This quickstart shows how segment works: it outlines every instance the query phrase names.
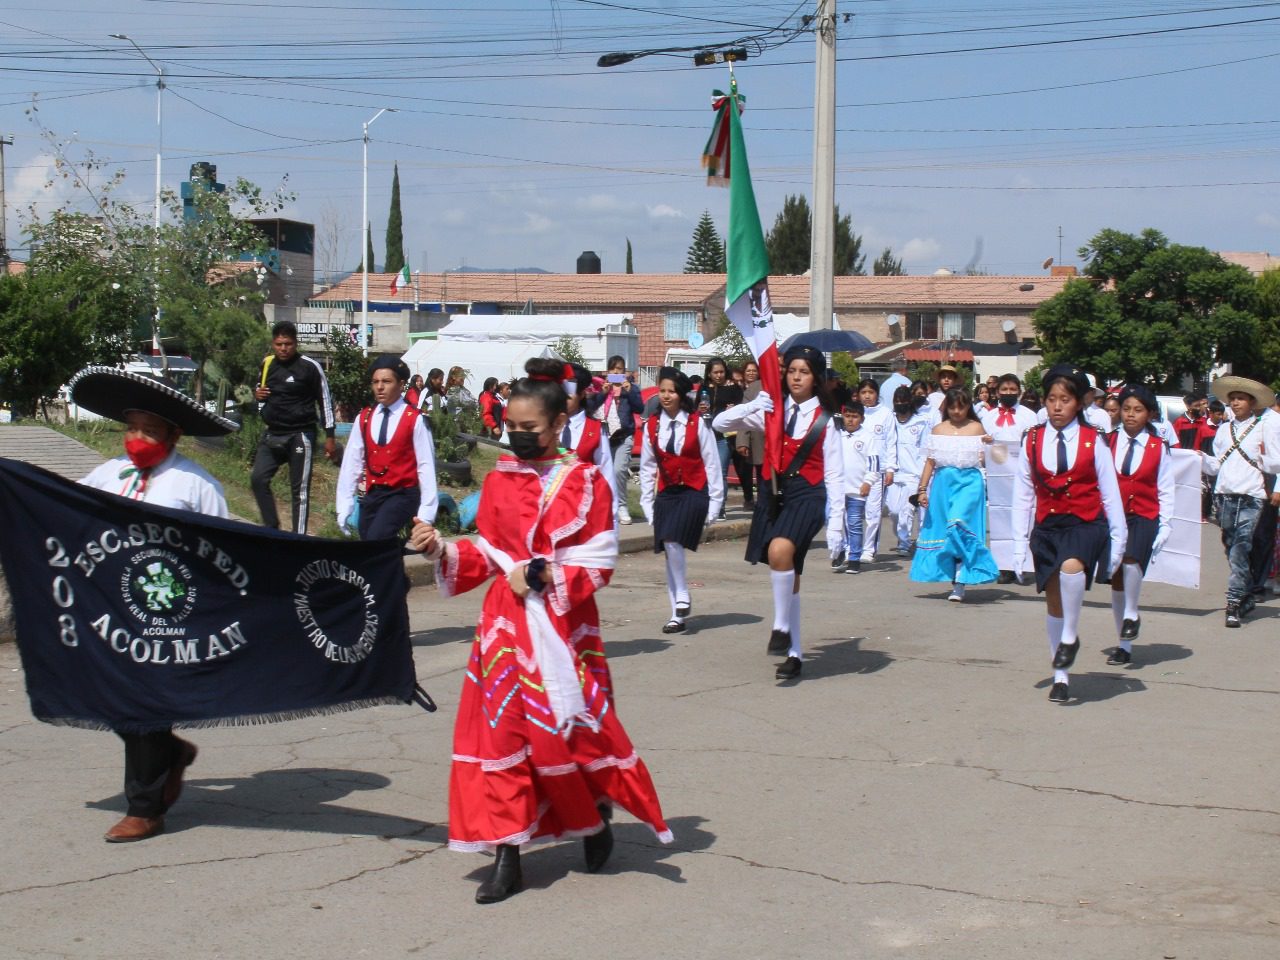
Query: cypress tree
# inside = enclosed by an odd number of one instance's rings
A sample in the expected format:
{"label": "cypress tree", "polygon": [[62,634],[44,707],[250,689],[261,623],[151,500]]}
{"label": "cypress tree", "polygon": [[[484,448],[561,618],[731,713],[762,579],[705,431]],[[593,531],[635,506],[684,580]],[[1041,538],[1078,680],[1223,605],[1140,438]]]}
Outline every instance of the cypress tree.
{"label": "cypress tree", "polygon": [[393,180],[389,213],[386,230],[386,260],[383,266],[383,273],[397,273],[401,271],[405,263],[403,248],[403,236],[400,189],[398,173],[398,163],[393,168]]}

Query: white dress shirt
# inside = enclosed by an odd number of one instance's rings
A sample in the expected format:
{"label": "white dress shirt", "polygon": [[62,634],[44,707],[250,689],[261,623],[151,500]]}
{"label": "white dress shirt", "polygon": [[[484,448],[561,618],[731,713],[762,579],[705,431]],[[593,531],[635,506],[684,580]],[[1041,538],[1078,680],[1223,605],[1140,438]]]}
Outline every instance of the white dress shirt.
{"label": "white dress shirt", "polygon": [[[867,431],[877,446],[873,452],[878,462],[878,470],[881,475],[884,471],[887,452],[892,440],[895,421],[891,406],[882,402],[876,406],[865,408],[862,430]],[[882,478],[877,474],[877,482]]]}
{"label": "white dress shirt", "polygon": [[[1204,474],[1217,477],[1214,493],[1221,494],[1244,495],[1259,499],[1266,497],[1262,470],[1276,465],[1275,445],[1280,443],[1280,418],[1263,416],[1260,421],[1253,416],[1247,420],[1223,421],[1215,434],[1212,452],[1204,454]],[[1238,440],[1239,448],[1228,455]]]}
{"label": "white dress shirt", "polygon": [[[1115,429],[1111,422],[1110,415],[1102,408],[1094,404],[1090,404],[1083,408],[1084,417],[1090,426],[1105,434],[1109,434]],[[1042,405],[1040,409],[1036,414],[1037,422],[1042,425],[1048,423],[1048,411],[1047,406]]]}
{"label": "white dress shirt", "polygon": [[998,405],[990,408],[980,415],[980,420],[985,432],[998,442],[1018,442],[1026,431],[1037,423],[1037,414],[1021,404],[1017,404],[1009,410],[1015,421],[1012,425],[997,426],[1004,408]]}
{"label": "white dress shirt", "polygon": [[[432,524],[436,517],[438,505],[434,444],[426,414],[417,416],[412,435],[413,446],[416,457],[420,499],[416,517]],[[339,527],[344,527],[354,510],[356,488],[359,478],[365,467],[364,437],[358,417],[353,426],[342,460],[336,494],[336,514]],[[376,443],[380,434],[384,408],[389,410],[386,435],[389,441],[394,435],[408,405],[401,396],[386,408],[380,404],[375,406],[369,423],[370,435]]]}
{"label": "white dress shirt", "polygon": [[843,497],[866,498],[861,489],[864,484],[873,486],[880,481],[880,452],[882,448],[880,440],[869,432],[864,420],[857,430],[851,433],[841,428],[839,433],[842,449]]}
{"label": "white dress shirt", "polygon": [[[228,510],[221,486],[212,476],[199,465],[178,453],[175,449],[151,471],[143,490],[130,498],[153,505],[189,511],[209,516],[227,518]],[[126,455],[109,461],[96,468],[80,481],[83,485],[123,496],[130,496],[125,492],[133,485],[132,474],[122,478],[121,473],[134,467]]]}
{"label": "white dress shirt", "polygon": [[[1098,435],[1091,452],[1111,541],[1111,570],[1115,570],[1122,559],[1127,539],[1127,523],[1116,476],[1116,469],[1111,450]],[[1021,456],[1018,461],[1013,493],[1013,537],[1015,558],[1025,562],[1036,493],[1028,456]],[[1039,453],[1043,470],[1051,475],[1056,475],[1059,430],[1046,423]],[[1060,432],[1066,442],[1067,470],[1073,469],[1080,451],[1081,430],[1078,421],[1074,418]]]}
{"label": "white dress shirt", "polygon": [[[824,479],[827,497],[827,508],[826,512],[828,529],[838,523],[842,529],[844,516],[843,475],[841,443],[838,435],[841,430],[838,417],[833,415],[827,424],[823,445],[824,459]],[[759,398],[769,396],[762,392],[755,400],[728,408],[715,417],[712,424],[715,430],[721,432],[746,429],[764,431],[765,412],[757,405]],[[819,404],[818,398],[814,396],[800,404],[792,434],[793,439],[802,439],[807,433]],[[783,429],[791,416],[793,403],[789,396],[780,405]],[[784,470],[789,464],[781,464]]]}
{"label": "white dress shirt", "polygon": [[[725,487],[714,433],[704,421],[697,427],[697,441],[707,480],[706,488],[709,500],[708,518],[718,517],[725,495]],[[647,522],[653,523],[653,506],[657,493],[658,461],[649,439],[647,422],[640,427],[642,432],[639,476],[640,482],[640,505]],[[658,415],[658,442],[665,451],[673,422],[674,424],[677,450],[684,452],[686,432],[690,415],[680,409],[674,419],[662,410]]]}

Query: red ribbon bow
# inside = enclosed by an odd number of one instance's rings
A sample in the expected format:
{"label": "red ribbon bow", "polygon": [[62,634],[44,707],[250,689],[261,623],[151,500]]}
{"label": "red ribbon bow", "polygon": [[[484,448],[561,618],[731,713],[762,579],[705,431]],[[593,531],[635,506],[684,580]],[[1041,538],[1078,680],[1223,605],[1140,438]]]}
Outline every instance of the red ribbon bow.
{"label": "red ribbon bow", "polygon": [[996,423],[997,427],[1014,426],[1016,422],[1014,412],[1012,409],[1001,407],[998,414]]}

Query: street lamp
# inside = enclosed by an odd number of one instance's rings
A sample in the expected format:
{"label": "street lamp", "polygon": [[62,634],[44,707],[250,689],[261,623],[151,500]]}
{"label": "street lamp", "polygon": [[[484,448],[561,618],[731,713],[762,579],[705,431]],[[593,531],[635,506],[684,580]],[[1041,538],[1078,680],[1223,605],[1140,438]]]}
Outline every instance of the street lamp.
{"label": "street lamp", "polygon": [[368,273],[371,266],[368,262],[369,233],[368,202],[368,158],[369,126],[385,112],[396,112],[394,108],[382,108],[369,120],[363,123],[362,201],[362,229],[359,242],[362,250],[362,305],[361,338],[363,346],[363,355],[367,358],[369,351],[368,306]]}
{"label": "street lamp", "polygon": [[157,72],[156,90],[157,141],[155,166],[154,230],[157,256],[155,285],[156,301],[153,322],[153,352],[158,352],[161,358],[162,375],[168,376],[167,358],[161,342],[160,335],[159,268],[159,244],[161,209],[163,129],[162,94],[165,87],[163,69],[130,37],[121,33],[109,34],[110,38],[128,42]]}

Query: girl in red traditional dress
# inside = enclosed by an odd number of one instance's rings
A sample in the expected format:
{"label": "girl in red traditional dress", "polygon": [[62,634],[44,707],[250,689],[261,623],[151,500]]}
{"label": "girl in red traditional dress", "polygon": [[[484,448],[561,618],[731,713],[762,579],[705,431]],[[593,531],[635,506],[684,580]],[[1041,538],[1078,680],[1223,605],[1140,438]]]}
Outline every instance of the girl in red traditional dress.
{"label": "girl in red traditional dress", "polygon": [[495,578],[485,598],[465,678],[455,730],[449,797],[449,845],[463,851],[496,850],[495,866],[476,894],[477,903],[504,900],[522,888],[519,846],[537,839],[584,837],[587,871],[596,872],[604,865],[614,845],[609,823],[614,802],[651,827],[663,843],[671,840],[650,775],[632,746],[614,708],[593,593],[609,583],[617,553],[612,494],[598,468],[556,451],[567,417],[560,362],[534,358],[525,365],[529,377],[514,384],[505,420],[514,456],[502,456],[484,482],[477,520],[478,538],[443,544],[429,523],[416,525],[411,544],[437,560],[437,581],[445,596],[460,594]]}
{"label": "girl in red traditional dress", "polygon": [[1119,395],[1121,427],[1110,435],[1119,488],[1127,522],[1127,540],[1123,562],[1111,579],[1111,600],[1119,641],[1106,662],[1111,665],[1128,665],[1132,658],[1132,641],[1138,637],[1141,621],[1138,608],[1141,585],[1149,563],[1168,539],[1173,515],[1175,483],[1168,445],[1150,423],[1159,410],[1155,395],[1145,386],[1128,384]]}
{"label": "girl in red traditional dress", "polygon": [[[825,357],[820,351],[796,345],[783,356],[784,388],[788,396],[782,401],[783,433],[780,474],[774,483],[766,483],[756,503],[745,557],[750,563],[769,563],[774,604],[774,623],[767,649],[769,654],[786,654],[786,660],[775,669],[778,680],[798,680],[802,667],[799,585],[808,548],[825,523],[831,537],[844,528],[844,482],[840,439],[832,401],[825,387]],[[764,430],[764,414],[773,410],[774,402],[767,392],[761,392],[755,400],[723,410],[712,422],[716,431]]]}
{"label": "girl in red traditional dress", "polygon": [[598,467],[616,496],[615,476],[608,434],[604,432],[604,425],[602,421],[588,414],[585,401],[592,382],[591,374],[581,365],[565,363],[558,368],[556,375],[567,395],[566,422],[559,432],[560,445],[564,450],[574,452],[580,460]]}
{"label": "girl in red traditional dress", "polygon": [[665,553],[668,590],[672,615],[662,629],[665,634],[684,632],[692,609],[686,574],[686,550],[697,551],[705,525],[718,515],[726,495],[715,435],[706,422],[693,413],[690,378],[673,367],[663,367],[657,376],[660,411],[645,422],[640,464],[641,508],[654,530],[654,553]]}
{"label": "girl in red traditional dress", "polygon": [[[1048,421],[1027,431],[1015,481],[1013,503],[1014,572],[1025,570],[1029,550],[1034,566],[1038,591],[1045,592],[1047,604],[1046,626],[1055,674],[1048,699],[1061,703],[1069,701],[1069,670],[1079,649],[1078,627],[1085,592],[1096,575],[1108,580],[1124,556],[1127,526],[1112,456],[1099,431],[1085,420],[1083,408],[1091,388],[1083,372],[1068,364],[1058,364],[1042,378]],[[1033,506],[1035,527],[1028,529]]]}

